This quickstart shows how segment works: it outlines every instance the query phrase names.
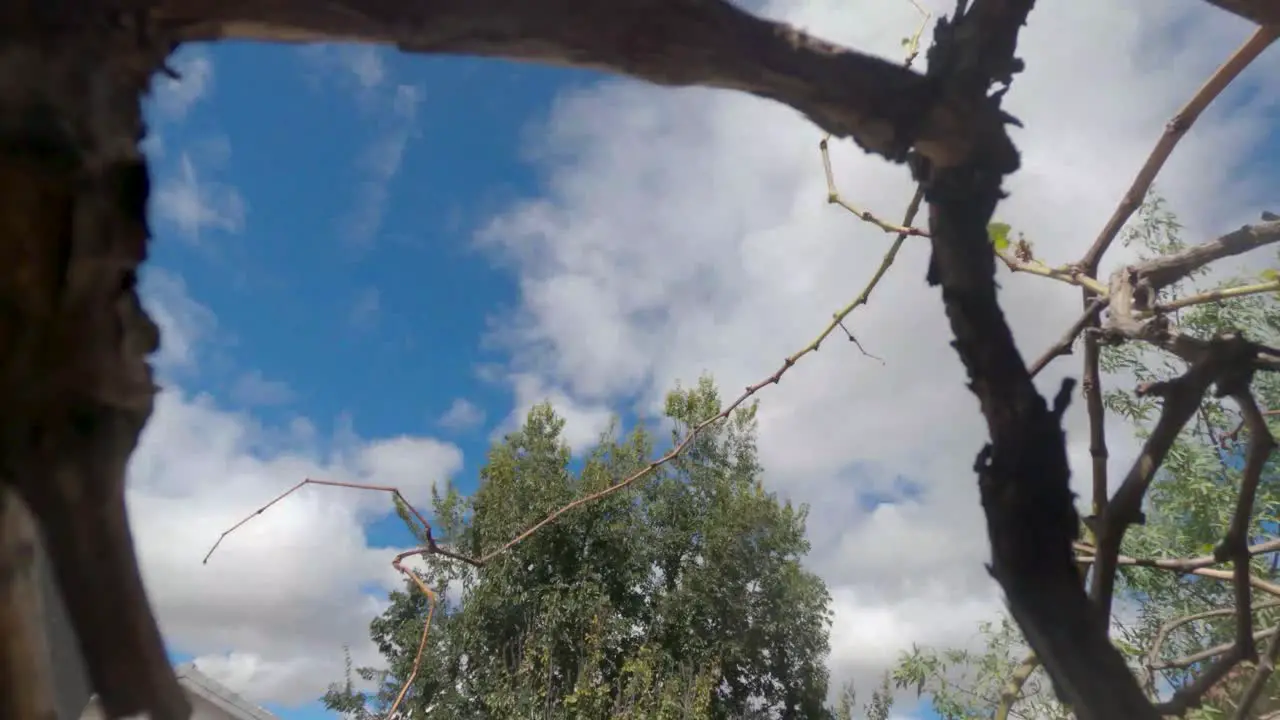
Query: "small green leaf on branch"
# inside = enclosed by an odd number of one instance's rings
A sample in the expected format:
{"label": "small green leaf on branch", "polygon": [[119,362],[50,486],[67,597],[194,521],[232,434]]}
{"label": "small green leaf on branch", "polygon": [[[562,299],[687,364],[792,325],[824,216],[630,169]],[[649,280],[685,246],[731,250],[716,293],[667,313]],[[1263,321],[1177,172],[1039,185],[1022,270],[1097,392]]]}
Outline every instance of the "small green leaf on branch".
{"label": "small green leaf on branch", "polygon": [[991,242],[996,252],[1001,253],[1005,252],[1009,247],[1010,243],[1009,236],[1011,229],[1010,225],[1005,223],[993,222],[988,225],[988,234]]}

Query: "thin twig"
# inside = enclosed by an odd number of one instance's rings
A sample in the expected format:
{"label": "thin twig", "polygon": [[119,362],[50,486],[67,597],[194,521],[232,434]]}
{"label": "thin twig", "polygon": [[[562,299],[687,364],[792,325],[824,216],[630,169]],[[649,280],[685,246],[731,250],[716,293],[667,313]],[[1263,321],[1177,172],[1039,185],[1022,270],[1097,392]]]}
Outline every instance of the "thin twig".
{"label": "thin twig", "polygon": [[[678,457],[698,435],[711,425],[727,418],[739,407],[763,388],[778,383],[786,372],[805,356],[818,351],[822,344],[856,308],[867,303],[871,294],[892,264],[908,234],[900,233],[883,257],[880,265],[861,293],[851,302],[837,311],[824,329],[806,346],[786,358],[774,373],[749,386],[718,414],[702,421],[691,429],[677,446],[639,471],[617,483],[564,505],[502,546],[474,561],[481,565],[518,544],[563,514],[583,505],[610,495],[631,485]],[[905,215],[904,228],[910,225],[923,199],[923,192],[918,189]]]}
{"label": "thin twig", "polygon": [[1260,27],[1223,63],[1166,125],[1165,131],[1152,150],[1117,207],[1079,264],[1091,275],[1096,276],[1099,261],[1129,218],[1140,205],[1155,178],[1181,139],[1202,113],[1239,75],[1256,58],[1277,38],[1277,27]]}
{"label": "thin twig", "polygon": [[1267,282],[1249,285],[1212,290],[1156,304],[1153,309],[1158,313],[1167,313],[1192,306],[1269,292],[1280,292],[1280,279]]}
{"label": "thin twig", "polygon": [[1019,258],[1006,250],[995,254],[1009,270],[1016,273],[1025,273],[1056,280],[1071,285],[1081,287],[1097,295],[1105,296],[1108,292],[1107,286],[1089,275],[1079,265],[1070,265],[1058,267],[1052,267],[1034,258],[1025,260]]}
{"label": "thin twig", "polygon": [[1109,301],[1106,297],[1095,297],[1084,312],[1060,338],[1055,344],[1045,351],[1029,368],[1028,372],[1033,377],[1039,374],[1050,362],[1058,357],[1070,354],[1075,340],[1090,323],[1096,321],[1101,312],[1108,305]]}
{"label": "thin twig", "polygon": [[886,221],[869,211],[857,207],[843,198],[837,189],[829,153],[829,137],[825,137],[820,140],[819,146],[827,185],[827,203],[838,205],[865,222],[873,225],[887,233],[894,233],[905,236],[928,237],[927,231],[904,224],[899,225]]}

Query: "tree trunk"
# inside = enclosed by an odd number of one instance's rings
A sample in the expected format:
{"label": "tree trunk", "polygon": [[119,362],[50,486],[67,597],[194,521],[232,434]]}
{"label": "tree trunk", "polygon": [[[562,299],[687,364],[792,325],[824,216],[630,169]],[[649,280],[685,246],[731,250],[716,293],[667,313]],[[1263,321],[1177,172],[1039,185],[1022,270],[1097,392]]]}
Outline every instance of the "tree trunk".
{"label": "tree trunk", "polygon": [[[75,16],[57,1],[41,7],[36,0],[0,9],[0,199],[0,437],[0,481],[6,486],[3,536],[21,538],[23,529],[12,524],[14,489],[35,516],[93,684],[112,717],[148,713],[157,720],[186,717],[190,710],[171,669],[139,575],[124,503],[124,469],[152,408],[155,389],[146,357],[158,347],[158,330],[141,308],[136,291],[136,270],[146,256],[148,172],[137,145],[144,131],[138,98],[169,48],[149,44],[146,28],[127,14]],[[41,618],[13,616],[33,612],[27,603],[6,605],[7,622],[27,621],[27,635],[5,635],[3,656],[37,659],[45,655]],[[30,566],[30,537],[6,545],[0,568]],[[35,574],[29,570],[12,578],[30,583]],[[6,692],[13,690],[14,676],[5,677]]]}

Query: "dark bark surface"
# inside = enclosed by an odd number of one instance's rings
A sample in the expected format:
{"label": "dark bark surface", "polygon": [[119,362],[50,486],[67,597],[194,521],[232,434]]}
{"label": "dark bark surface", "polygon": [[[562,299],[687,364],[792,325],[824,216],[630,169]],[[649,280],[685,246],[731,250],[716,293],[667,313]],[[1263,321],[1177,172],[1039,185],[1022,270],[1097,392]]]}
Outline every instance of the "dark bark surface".
{"label": "dark bark surface", "polygon": [[[143,133],[139,96],[167,49],[152,46],[141,26],[125,17],[90,16],[72,24],[58,23],[55,5],[6,6],[0,50],[0,392],[5,414],[0,426],[0,480],[19,495],[36,518],[92,681],[112,717],[149,711],[154,718],[180,718],[188,713],[185,697],[176,684],[140,579],[124,504],[124,469],[152,406],[155,390],[146,358],[157,346],[158,331],[142,310],[136,292],[136,268],[146,258],[148,174],[137,144]],[[44,654],[33,645],[29,655],[34,662]],[[29,584],[38,576],[27,572],[21,582]]]}

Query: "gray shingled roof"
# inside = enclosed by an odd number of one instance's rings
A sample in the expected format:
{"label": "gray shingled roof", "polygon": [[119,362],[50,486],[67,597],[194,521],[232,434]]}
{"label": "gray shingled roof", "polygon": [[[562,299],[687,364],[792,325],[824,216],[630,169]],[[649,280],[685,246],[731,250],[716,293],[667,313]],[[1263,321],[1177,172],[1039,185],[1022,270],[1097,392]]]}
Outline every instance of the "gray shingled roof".
{"label": "gray shingled roof", "polygon": [[239,720],[279,720],[276,716],[255,705],[199,670],[192,662],[175,666],[175,672],[181,684],[190,691],[224,710]]}

